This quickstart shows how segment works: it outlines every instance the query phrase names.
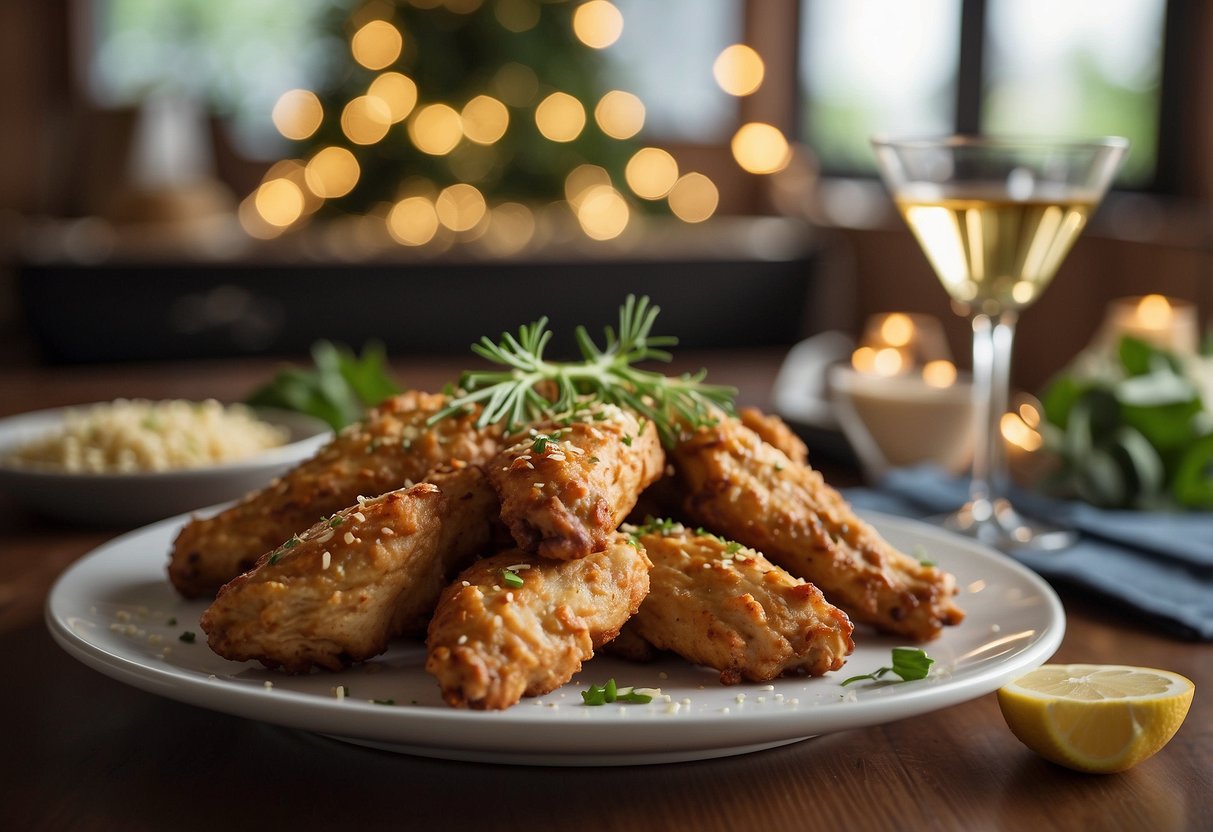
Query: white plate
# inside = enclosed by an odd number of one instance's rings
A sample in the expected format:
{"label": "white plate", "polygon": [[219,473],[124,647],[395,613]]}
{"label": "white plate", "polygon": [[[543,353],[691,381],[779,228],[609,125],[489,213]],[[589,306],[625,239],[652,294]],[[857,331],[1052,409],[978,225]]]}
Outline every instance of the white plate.
{"label": "white plate", "polygon": [[241,461],[190,469],[124,474],[83,474],[39,470],[4,464],[3,459],[13,450],[61,427],[67,410],[84,410],[94,405],[77,406],[32,412],[0,419],[0,488],[15,500],[46,515],[79,522],[131,526],[235,499],[270,482],[273,478],[314,454],[333,436],[328,424],[300,413],[256,408],[258,418],[289,429],[288,443]]}
{"label": "white plate", "polygon": [[[452,710],[441,703],[436,683],[424,671],[424,646],[402,642],[372,662],[337,673],[316,673],[293,677],[265,670],[255,662],[228,662],[209,651],[197,623],[206,603],[180,600],[165,579],[166,553],[182,519],[168,520],[116,539],[77,562],[59,578],[47,602],[47,622],[54,637],[69,653],[100,672],[144,690],[199,706],[407,753],[450,759],[549,765],[623,765],[704,759],[759,750],[826,733],[889,722],[952,706],[985,694],[1049,659],[1064,633],[1064,612],[1054,592],[1038,576],[994,551],[921,523],[872,515],[877,528],[905,551],[923,545],[937,563],[957,576],[967,619],[926,647],[936,662],[928,679],[912,682],[839,684],[843,679],[889,665],[890,649],[901,642],[858,629],[856,650],[843,670],[818,679],[781,679],[770,685],[720,686],[716,673],[673,659],[645,666],[597,656],[564,688],[499,713]],[[665,695],[646,705],[582,706],[579,691],[612,678],[622,685],[659,687]],[[338,701],[333,689],[346,685],[351,697]],[[187,629],[199,636],[193,644],[178,639]]]}

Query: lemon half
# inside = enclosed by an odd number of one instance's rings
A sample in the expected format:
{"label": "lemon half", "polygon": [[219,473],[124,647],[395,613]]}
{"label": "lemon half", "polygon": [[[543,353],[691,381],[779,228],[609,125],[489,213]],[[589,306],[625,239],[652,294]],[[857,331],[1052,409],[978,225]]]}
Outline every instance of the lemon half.
{"label": "lemon half", "polygon": [[1123,771],[1152,756],[1168,742],[1182,724],[1193,700],[1194,686],[1189,679],[1169,671],[1128,666],[1075,664],[1042,666],[998,690],[999,706],[1014,736],[1046,759],[1076,770],[1101,773]]}

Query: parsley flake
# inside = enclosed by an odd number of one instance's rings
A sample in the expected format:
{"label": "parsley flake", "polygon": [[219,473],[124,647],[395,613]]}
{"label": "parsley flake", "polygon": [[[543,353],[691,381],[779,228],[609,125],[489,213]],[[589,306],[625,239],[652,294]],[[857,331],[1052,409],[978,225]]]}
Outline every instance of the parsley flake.
{"label": "parsley flake", "polygon": [[840,684],[844,686],[860,680],[878,680],[883,676],[891,672],[900,677],[902,681],[909,681],[923,679],[928,675],[929,669],[934,662],[922,649],[916,648],[899,647],[892,649],[892,667],[882,667],[871,673],[848,678]]}
{"label": "parsley flake", "polygon": [[616,702],[634,704],[646,704],[651,702],[653,697],[650,695],[637,692],[634,687],[619,687],[614,679],[610,677],[604,685],[590,685],[588,690],[581,693],[584,705],[591,706],[598,706]]}
{"label": "parsley flake", "polygon": [[501,570],[504,584],[509,587],[514,588],[519,588],[524,586],[524,582],[521,576],[507,568]]}
{"label": "parsley flake", "polygon": [[182,632],[179,636],[179,640],[185,643],[194,643],[196,640],[196,634],[192,631],[186,631]]}

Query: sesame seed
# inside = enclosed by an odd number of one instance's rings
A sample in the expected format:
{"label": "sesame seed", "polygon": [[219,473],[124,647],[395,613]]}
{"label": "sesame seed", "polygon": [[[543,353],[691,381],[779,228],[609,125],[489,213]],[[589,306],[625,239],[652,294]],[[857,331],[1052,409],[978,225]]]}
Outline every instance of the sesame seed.
{"label": "sesame seed", "polygon": [[356,538],[351,532],[347,531],[343,537],[343,541],[348,545],[354,543]]}
{"label": "sesame seed", "polygon": [[775,690],[774,685],[769,684],[761,687],[760,689],[766,691],[773,691]]}
{"label": "sesame seed", "polygon": [[495,583],[492,587],[494,591],[499,592],[501,591],[501,586],[496,584]]}
{"label": "sesame seed", "polygon": [[786,700],[786,704],[793,706],[799,705],[799,698],[791,698]]}
{"label": "sesame seed", "polygon": [[123,622],[129,621],[131,617],[130,613],[125,610],[118,610],[115,615],[116,620]]}
{"label": "sesame seed", "polygon": [[536,489],[541,489],[545,486],[545,482],[536,482],[532,484],[532,487]]}
{"label": "sesame seed", "polygon": [[386,537],[394,536],[395,532],[391,528],[387,527],[384,527],[379,530],[381,534]]}
{"label": "sesame seed", "polygon": [[351,515],[354,519],[361,523],[366,521],[366,517],[361,511],[357,511]]}
{"label": "sesame seed", "polygon": [[724,707],[720,709],[720,713],[724,714],[728,714],[730,713],[730,709],[728,707]]}
{"label": "sesame seed", "polygon": [[740,693],[735,697],[735,701],[739,704],[744,703],[746,698],[746,694]]}
{"label": "sesame seed", "polygon": [[503,619],[501,615],[498,614],[493,617],[493,626],[499,628],[503,626]]}
{"label": "sesame seed", "polygon": [[514,593],[508,590],[505,597],[507,602],[513,602],[514,598]]}
{"label": "sesame seed", "polygon": [[334,531],[331,529],[329,529],[315,539],[317,543],[325,543],[329,541],[334,535]]}
{"label": "sesame seed", "polygon": [[681,707],[679,703],[670,702],[666,705],[665,709],[665,713],[674,714],[678,712]]}
{"label": "sesame seed", "polygon": [[464,580],[460,582],[463,587],[468,587],[470,586],[470,582],[466,581],[468,580]]}
{"label": "sesame seed", "polygon": [[688,697],[681,700],[680,699],[680,704],[689,706],[691,704],[692,700]]}
{"label": "sesame seed", "polygon": [[268,680],[264,682],[264,688],[267,690],[272,690],[273,686],[273,682]]}
{"label": "sesame seed", "polygon": [[466,644],[468,640],[468,636],[465,634],[460,636],[457,640],[457,644],[460,645]]}
{"label": "sesame seed", "polygon": [[321,559],[321,565],[323,570],[327,570],[331,563],[331,553],[328,551],[323,551]]}

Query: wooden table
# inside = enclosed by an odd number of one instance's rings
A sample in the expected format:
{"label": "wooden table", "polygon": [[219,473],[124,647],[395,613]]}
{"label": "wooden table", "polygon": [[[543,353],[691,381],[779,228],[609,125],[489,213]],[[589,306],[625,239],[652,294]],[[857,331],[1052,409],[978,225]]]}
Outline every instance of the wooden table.
{"label": "wooden table", "polygon": [[[1213,828],[1213,645],[1175,641],[1095,600],[1063,594],[1069,625],[1056,661],[1136,664],[1173,669],[1195,680],[1198,694],[1186,723],[1164,752],[1127,773],[1107,776],[1080,775],[1045,762],[1019,744],[1006,728],[992,695],[922,717],[863,730],[854,730],[755,754],[702,762],[627,768],[536,768],[445,762],[379,752],[177,703],[115,682],[73,660],[53,643],[42,620],[43,602],[57,574],[117,531],[71,527],[30,515],[0,496],[0,652],[5,670],[0,699],[0,830],[260,829],[303,828],[668,830],[939,829],[976,830],[1192,830]],[[261,361],[56,369],[0,368],[0,415],[123,396],[240,398],[275,365]],[[688,365],[708,364],[714,380],[740,386],[743,401],[764,404],[779,357],[772,352],[689,357]],[[399,376],[405,383],[431,387],[450,377],[461,361],[400,361]],[[835,477],[854,482],[854,472],[837,471]]]}

